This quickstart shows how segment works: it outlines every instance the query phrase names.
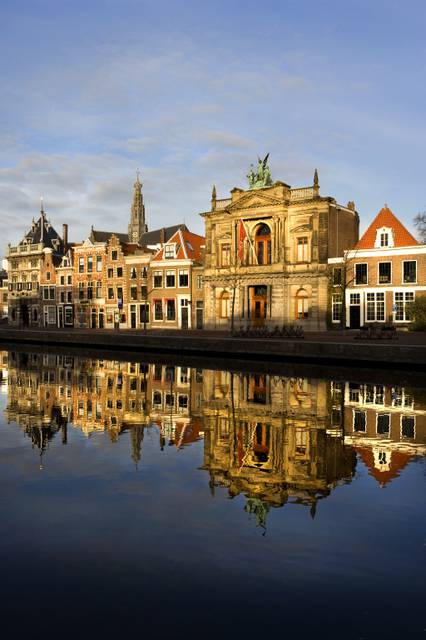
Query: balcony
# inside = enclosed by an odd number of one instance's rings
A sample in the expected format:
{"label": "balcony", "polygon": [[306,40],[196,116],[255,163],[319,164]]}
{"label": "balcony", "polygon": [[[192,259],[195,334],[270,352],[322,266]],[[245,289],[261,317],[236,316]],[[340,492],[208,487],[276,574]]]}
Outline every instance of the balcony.
{"label": "balcony", "polygon": [[43,243],[38,243],[36,244],[26,244],[13,247],[9,245],[8,252],[8,257],[13,256],[22,255],[26,255],[30,254],[39,253],[43,251]]}

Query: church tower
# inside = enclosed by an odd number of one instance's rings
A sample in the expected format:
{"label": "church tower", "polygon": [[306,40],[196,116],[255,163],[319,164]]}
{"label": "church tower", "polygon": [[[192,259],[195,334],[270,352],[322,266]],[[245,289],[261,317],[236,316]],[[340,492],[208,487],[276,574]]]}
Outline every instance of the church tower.
{"label": "church tower", "polygon": [[134,189],[133,200],[131,210],[131,214],[130,223],[128,227],[128,232],[129,242],[138,243],[140,236],[148,230],[145,220],[145,209],[143,201],[142,188],[142,184],[139,179],[139,172],[137,172],[137,178],[134,184]]}

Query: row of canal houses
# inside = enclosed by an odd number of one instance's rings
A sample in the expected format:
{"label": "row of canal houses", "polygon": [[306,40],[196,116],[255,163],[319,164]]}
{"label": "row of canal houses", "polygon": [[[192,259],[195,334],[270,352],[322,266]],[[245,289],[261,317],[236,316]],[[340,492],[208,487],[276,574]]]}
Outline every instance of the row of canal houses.
{"label": "row of canal houses", "polygon": [[426,295],[426,245],[419,244],[386,205],[359,239],[359,217],[353,201],[341,206],[333,197],[320,195],[318,174],[315,170],[313,185],[293,189],[284,182],[261,178],[247,190],[233,188],[230,198],[218,199],[214,187],[209,210],[201,214],[205,223],[205,236],[194,234],[184,223],[149,231],[146,223],[141,181],[136,178],[127,233],[92,229],[86,239],[79,243],[68,242],[68,225],[64,223],[61,236],[52,226],[43,208],[19,244],[7,247],[7,272],[0,279],[1,316],[7,316],[12,326],[149,329],[154,328],[195,329],[231,329],[243,326],[280,326],[284,324],[301,324],[307,331],[343,326],[354,328],[370,323],[390,322],[402,327],[410,324],[409,303],[419,296]]}

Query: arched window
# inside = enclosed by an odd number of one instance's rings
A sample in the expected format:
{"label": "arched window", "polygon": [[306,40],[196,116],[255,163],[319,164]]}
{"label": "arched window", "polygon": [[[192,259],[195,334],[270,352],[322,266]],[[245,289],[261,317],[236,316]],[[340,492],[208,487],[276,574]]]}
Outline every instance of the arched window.
{"label": "arched window", "polygon": [[300,320],[308,318],[309,314],[309,301],[307,291],[301,288],[296,295],[296,308],[295,317]]}
{"label": "arched window", "polygon": [[255,240],[255,248],[257,259],[257,263],[260,265],[271,264],[271,233],[270,229],[266,224],[262,224],[256,229]]}
{"label": "arched window", "polygon": [[230,295],[228,291],[224,291],[221,295],[219,301],[219,316],[222,318],[229,318],[230,314]]}

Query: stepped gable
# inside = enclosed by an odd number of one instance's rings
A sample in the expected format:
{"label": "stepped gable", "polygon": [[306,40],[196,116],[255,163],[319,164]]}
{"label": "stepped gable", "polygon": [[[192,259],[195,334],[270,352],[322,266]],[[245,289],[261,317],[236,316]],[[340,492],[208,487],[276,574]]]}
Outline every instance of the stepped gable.
{"label": "stepped gable", "polygon": [[173,235],[180,229],[188,231],[188,230],[185,224],[179,224],[171,226],[158,229],[144,233],[140,237],[139,244],[143,246],[153,245],[166,242],[169,242]]}
{"label": "stepped gable", "polygon": [[392,229],[394,238],[394,247],[404,247],[418,245],[419,243],[399,220],[389,208],[385,205],[379,212],[376,217],[367,229],[356,245],[354,250],[361,249],[371,249],[375,248],[377,230],[386,227]]}

